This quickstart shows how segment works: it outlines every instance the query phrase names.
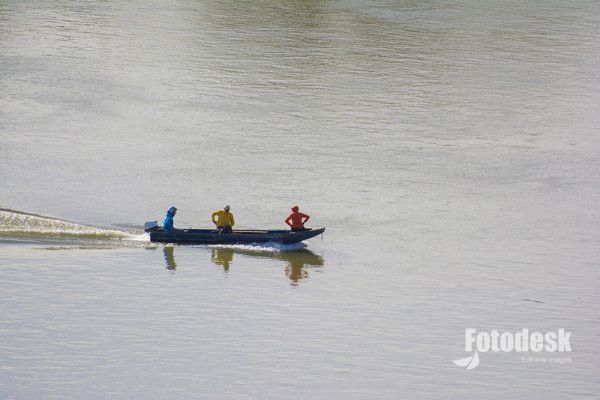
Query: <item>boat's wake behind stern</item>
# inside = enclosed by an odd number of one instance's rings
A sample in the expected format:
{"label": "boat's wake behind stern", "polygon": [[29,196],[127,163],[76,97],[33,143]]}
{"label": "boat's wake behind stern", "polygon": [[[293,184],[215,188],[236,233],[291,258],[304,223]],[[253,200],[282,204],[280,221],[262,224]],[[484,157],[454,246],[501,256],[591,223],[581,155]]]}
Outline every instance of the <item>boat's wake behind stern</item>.
{"label": "boat's wake behind stern", "polygon": [[97,227],[59,219],[6,209],[0,209],[0,240],[47,243],[59,243],[86,246],[104,246],[127,245],[137,246],[149,243],[149,235],[137,230],[125,230]]}

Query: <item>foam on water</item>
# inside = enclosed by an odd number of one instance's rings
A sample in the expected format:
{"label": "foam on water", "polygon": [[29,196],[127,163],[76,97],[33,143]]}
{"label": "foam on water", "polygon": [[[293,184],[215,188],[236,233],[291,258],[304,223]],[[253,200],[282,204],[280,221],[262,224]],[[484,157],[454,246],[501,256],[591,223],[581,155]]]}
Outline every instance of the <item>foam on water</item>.
{"label": "foam on water", "polygon": [[227,245],[212,245],[209,247],[220,248],[226,248],[236,250],[242,252],[254,252],[258,253],[279,252],[294,251],[302,249],[308,246],[307,244],[300,242],[302,243],[285,244],[273,242],[268,242],[264,243],[247,244]]}
{"label": "foam on water", "polygon": [[138,231],[129,231],[107,228],[102,228],[24,212],[14,210],[0,209],[0,238],[17,241],[30,240],[45,242],[62,242],[86,244],[92,243],[97,244],[114,245],[115,243],[126,244],[145,243],[149,242],[149,235]]}

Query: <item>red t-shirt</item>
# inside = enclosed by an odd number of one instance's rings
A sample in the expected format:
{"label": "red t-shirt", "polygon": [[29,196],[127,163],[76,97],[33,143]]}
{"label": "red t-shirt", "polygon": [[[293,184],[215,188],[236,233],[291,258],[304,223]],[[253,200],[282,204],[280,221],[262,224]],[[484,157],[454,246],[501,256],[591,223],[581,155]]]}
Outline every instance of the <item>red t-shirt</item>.
{"label": "red t-shirt", "polygon": [[[302,228],[304,224],[309,218],[309,216],[300,212],[295,212],[291,214],[290,214],[285,221],[285,222],[293,228],[297,229],[298,228]],[[291,223],[290,225],[290,221],[291,219]],[[302,219],[305,218],[304,220]]]}

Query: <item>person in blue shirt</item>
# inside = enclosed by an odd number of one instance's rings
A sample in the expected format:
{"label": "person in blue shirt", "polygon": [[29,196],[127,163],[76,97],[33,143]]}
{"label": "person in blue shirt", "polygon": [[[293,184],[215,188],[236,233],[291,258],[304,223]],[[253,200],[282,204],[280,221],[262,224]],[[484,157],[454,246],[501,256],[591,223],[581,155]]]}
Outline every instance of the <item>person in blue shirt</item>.
{"label": "person in blue shirt", "polygon": [[163,224],[163,228],[164,232],[168,232],[175,229],[173,223],[173,218],[178,210],[174,207],[170,207],[167,213]]}

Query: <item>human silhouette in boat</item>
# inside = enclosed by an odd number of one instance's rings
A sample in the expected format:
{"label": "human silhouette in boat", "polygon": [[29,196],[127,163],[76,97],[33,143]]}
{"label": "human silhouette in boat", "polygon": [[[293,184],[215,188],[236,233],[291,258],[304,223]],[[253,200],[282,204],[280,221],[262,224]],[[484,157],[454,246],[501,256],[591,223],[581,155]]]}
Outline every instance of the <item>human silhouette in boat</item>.
{"label": "human silhouette in boat", "polygon": [[219,233],[229,234],[233,233],[232,228],[235,224],[234,217],[230,210],[230,205],[225,205],[224,209],[216,211],[212,213],[212,221],[216,226]]}
{"label": "human silhouette in boat", "polygon": [[177,209],[176,207],[170,207],[167,213],[163,224],[163,228],[164,232],[168,232],[172,230],[176,230],[174,227],[174,216],[176,215]]}
{"label": "human silhouette in boat", "polygon": [[292,213],[287,217],[285,221],[291,228],[291,232],[296,232],[310,230],[310,229],[304,227],[304,224],[308,221],[310,217],[306,214],[299,212],[299,208],[296,204],[296,206],[292,207]]}

